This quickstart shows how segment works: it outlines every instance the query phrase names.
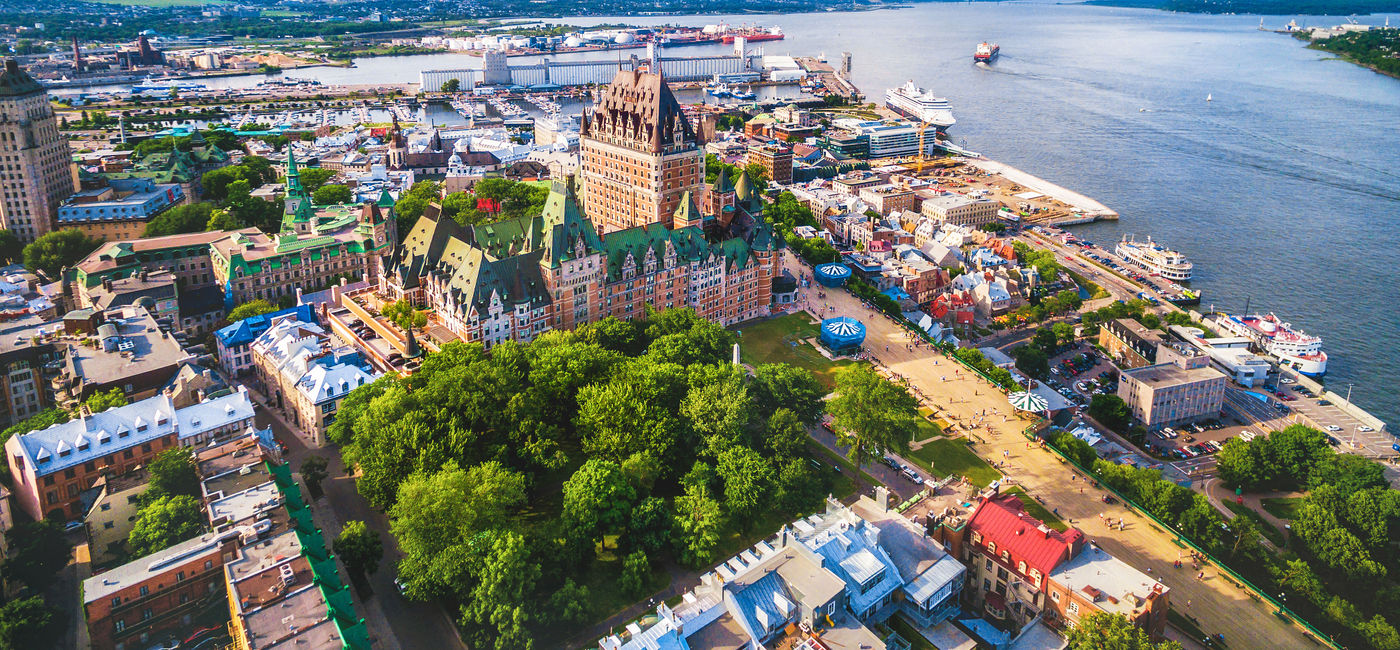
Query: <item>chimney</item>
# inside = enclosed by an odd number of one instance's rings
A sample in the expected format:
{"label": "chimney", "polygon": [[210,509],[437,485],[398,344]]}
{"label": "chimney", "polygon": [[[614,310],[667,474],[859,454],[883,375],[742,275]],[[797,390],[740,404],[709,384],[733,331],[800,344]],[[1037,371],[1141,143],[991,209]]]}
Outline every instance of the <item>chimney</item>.
{"label": "chimney", "polygon": [[889,491],[885,486],[881,485],[876,487],[875,492],[875,501],[880,512],[884,512],[888,511],[888,505]]}
{"label": "chimney", "polygon": [[113,288],[113,280],[109,277],[102,280],[102,285],[105,290],[110,292]]}

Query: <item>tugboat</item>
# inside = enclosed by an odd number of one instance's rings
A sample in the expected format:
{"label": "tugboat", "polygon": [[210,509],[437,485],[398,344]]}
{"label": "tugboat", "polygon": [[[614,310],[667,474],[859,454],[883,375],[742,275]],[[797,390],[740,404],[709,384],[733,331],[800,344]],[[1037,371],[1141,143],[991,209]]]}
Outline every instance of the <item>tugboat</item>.
{"label": "tugboat", "polygon": [[974,61],[978,63],[992,63],[999,55],[999,45],[983,42],[978,45],[974,54]]}

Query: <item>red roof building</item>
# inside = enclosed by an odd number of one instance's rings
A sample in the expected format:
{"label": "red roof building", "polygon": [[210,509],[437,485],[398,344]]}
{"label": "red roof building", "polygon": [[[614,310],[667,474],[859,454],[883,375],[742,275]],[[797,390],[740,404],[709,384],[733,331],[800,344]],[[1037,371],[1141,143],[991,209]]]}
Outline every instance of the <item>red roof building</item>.
{"label": "red roof building", "polygon": [[1065,627],[1096,611],[1121,614],[1159,640],[1162,636],[1169,607],[1168,589],[1154,578],[1118,560],[1088,541],[1084,533],[1076,528],[1058,532],[1025,512],[1023,504],[1014,494],[981,495],[961,531],[961,539],[953,545],[969,570],[965,597],[975,611],[1006,622],[1019,629],[1039,617],[1052,627]]}

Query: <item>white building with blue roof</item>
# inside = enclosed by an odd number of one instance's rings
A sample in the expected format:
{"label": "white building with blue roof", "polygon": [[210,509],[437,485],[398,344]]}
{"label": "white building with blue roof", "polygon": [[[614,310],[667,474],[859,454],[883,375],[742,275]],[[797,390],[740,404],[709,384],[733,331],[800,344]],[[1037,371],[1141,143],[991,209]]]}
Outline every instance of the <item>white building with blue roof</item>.
{"label": "white building with blue roof", "polygon": [[629,624],[624,632],[599,639],[599,650],[698,650],[716,648],[867,648],[908,647],[904,640],[876,634],[866,624],[882,622],[899,611],[918,628],[936,625],[956,614],[966,570],[936,542],[924,535],[922,529],[877,501],[864,497],[850,508],[830,499],[825,512],[794,521],[770,538],[716,566],[674,608],[663,603],[657,606],[655,622],[649,625]]}
{"label": "white building with blue roof", "polygon": [[251,345],[254,366],[258,377],[268,392],[270,403],[294,420],[295,425],[307,433],[315,444],[324,444],[325,428],[334,422],[340,401],[354,389],[373,382],[378,376],[358,352],[349,347],[337,347],[328,333],[317,324],[301,321],[293,314],[276,319]]}

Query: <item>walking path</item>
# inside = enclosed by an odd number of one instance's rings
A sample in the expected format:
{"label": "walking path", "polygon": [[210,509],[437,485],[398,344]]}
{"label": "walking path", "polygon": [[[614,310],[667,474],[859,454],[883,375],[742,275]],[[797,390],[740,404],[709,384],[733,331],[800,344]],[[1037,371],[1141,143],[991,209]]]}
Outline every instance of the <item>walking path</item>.
{"label": "walking path", "polygon": [[[1233,648],[1262,647],[1311,647],[1299,629],[1275,617],[1271,610],[1207,566],[1205,580],[1197,580],[1189,565],[1175,570],[1174,563],[1188,554],[1170,535],[1121,505],[1105,505],[1100,498],[1106,493],[1093,487],[1051,452],[1034,446],[1028,450],[1021,432],[1029,423],[1013,415],[1002,393],[973,373],[965,371],[941,353],[923,346],[907,350],[908,335],[900,325],[868,308],[846,291],[828,291],[824,300],[816,296],[820,286],[804,289],[807,304],[820,313],[824,304],[836,307],[825,313],[858,317],[868,327],[865,347],[883,364],[944,411],[946,418],[986,442],[973,446],[980,457],[1009,461],[1001,469],[1032,494],[1038,494],[1109,553],[1140,570],[1151,573],[1172,589],[1173,608],[1195,618],[1207,633],[1223,633]],[[1110,530],[1098,514],[1125,521],[1125,530]],[[791,261],[791,268],[801,268],[800,262]]]}

